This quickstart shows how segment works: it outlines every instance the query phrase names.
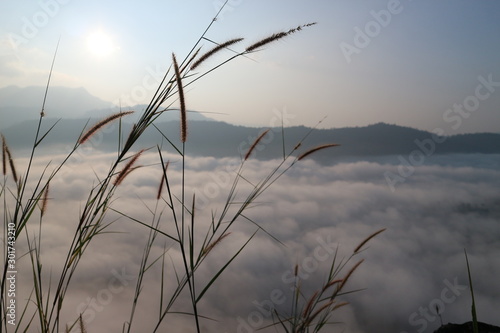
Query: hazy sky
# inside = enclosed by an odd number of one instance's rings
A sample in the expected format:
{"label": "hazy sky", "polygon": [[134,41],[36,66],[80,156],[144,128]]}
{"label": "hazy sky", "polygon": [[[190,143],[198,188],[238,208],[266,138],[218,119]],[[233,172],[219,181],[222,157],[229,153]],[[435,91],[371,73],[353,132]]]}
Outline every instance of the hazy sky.
{"label": "hazy sky", "polygon": [[[381,121],[431,130],[437,127],[457,125],[451,132],[500,131],[500,75],[498,34],[500,30],[500,2],[492,0],[476,1],[454,0],[314,1],[286,0],[231,0],[206,37],[218,42],[239,36],[247,39],[237,50],[271,33],[315,21],[320,23],[245,58],[238,59],[192,86],[186,96],[189,109],[226,113],[216,119],[242,124],[268,126],[276,110],[293,115],[291,125],[313,125],[324,116],[329,116],[322,126],[332,127],[365,125]],[[84,87],[92,94],[108,101],[134,104],[147,102],[159,77],[170,64],[172,51],[183,58],[216,13],[223,1],[135,1],[105,2],[101,1],[41,0],[29,2],[5,1],[0,2],[0,87],[11,85],[44,85],[58,38],[60,43],[52,85]],[[211,64],[232,54],[228,51],[219,55]]]}

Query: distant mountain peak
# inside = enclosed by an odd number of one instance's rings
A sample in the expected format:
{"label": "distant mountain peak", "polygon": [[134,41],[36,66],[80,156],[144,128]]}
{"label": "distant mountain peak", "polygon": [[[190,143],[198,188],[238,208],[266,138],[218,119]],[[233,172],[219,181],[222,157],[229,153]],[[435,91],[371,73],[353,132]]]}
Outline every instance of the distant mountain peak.
{"label": "distant mountain peak", "polygon": [[[0,89],[0,113],[2,118],[0,126],[3,128],[23,121],[37,119],[39,115],[42,105],[46,88],[42,86],[30,86],[26,87],[8,86]],[[92,95],[84,87],[73,88],[58,86],[50,86],[48,92],[45,107],[45,112],[47,116],[59,118],[73,118],[84,117],[86,112],[90,110],[110,108],[112,104],[97,97]]]}
{"label": "distant mountain peak", "polygon": [[[433,333],[472,333],[473,329],[472,322],[469,321],[463,324],[454,324],[450,323],[442,326],[437,330]],[[478,322],[479,333],[500,333],[500,327],[495,326],[487,324],[480,322]]]}

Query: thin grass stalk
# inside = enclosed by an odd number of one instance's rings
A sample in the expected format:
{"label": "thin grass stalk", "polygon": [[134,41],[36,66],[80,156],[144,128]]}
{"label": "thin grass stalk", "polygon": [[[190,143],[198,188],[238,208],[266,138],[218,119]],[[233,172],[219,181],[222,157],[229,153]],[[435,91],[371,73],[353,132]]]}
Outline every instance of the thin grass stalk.
{"label": "thin grass stalk", "polygon": [[165,262],[166,246],[166,242],[164,245],[162,257],[161,273],[160,286],[160,295],[159,293],[160,302],[158,318],[161,318],[161,315],[163,311],[164,294],[165,284]]}
{"label": "thin grass stalk", "polygon": [[196,270],[194,262],[194,254],[195,250],[194,246],[195,242],[195,233],[194,235],[195,229],[195,194],[193,193],[192,201],[191,218],[191,228],[189,253],[190,265],[191,282],[192,286],[191,301],[193,305],[194,314],[196,322],[196,325],[198,332],[201,332],[199,324],[199,317],[198,310],[196,302],[196,291],[195,270]]}
{"label": "thin grass stalk", "polygon": [[478,323],[476,310],[474,293],[473,288],[471,273],[467,253],[465,248],[464,251],[466,260],[468,276],[469,284],[471,295],[472,302],[471,309],[473,331],[473,333],[479,333]]}
{"label": "thin grass stalk", "polygon": [[296,326],[297,324],[296,320],[297,321],[299,317],[298,313],[299,311],[299,300],[301,292],[300,289],[301,289],[301,285],[300,280],[298,276],[299,267],[296,263],[294,270],[294,277],[293,298],[291,306],[292,306],[291,312],[291,316],[295,321],[296,322],[292,323],[292,327]]}
{"label": "thin grass stalk", "polygon": [[[219,9],[215,16],[214,17],[208,25],[197,41],[193,46],[187,56],[188,58],[198,46],[205,36],[210,29],[214,22],[216,22],[219,16],[222,11],[226,6],[229,0],[226,0]],[[185,63],[181,63],[181,66],[185,65],[183,64]]]}
{"label": "thin grass stalk", "polygon": [[[341,291],[344,287],[349,279],[357,268],[364,262],[364,259],[362,259],[356,263],[348,272],[344,278],[343,278],[341,283],[339,285],[337,292]],[[332,297],[333,299],[333,296]]]}
{"label": "thin grass stalk", "polygon": [[158,229],[161,218],[156,218],[156,209],[153,215],[153,219],[151,224],[155,228],[151,228],[149,234],[148,239],[144,248],[139,269],[138,274],[132,307],[128,323],[128,328],[127,332],[130,332],[133,322],[135,313],[138,303],[139,298],[143,287],[143,282],[145,274],[148,268],[148,260],[153,246],[158,233],[155,229]]}
{"label": "thin grass stalk", "polygon": [[100,226],[107,210],[99,211],[103,206],[102,199],[107,203],[113,192],[105,192],[110,183],[112,173],[118,162],[118,160],[113,166],[108,176],[90,191],[87,201],[80,218],[80,222],[75,233],[63,267],[55,294],[54,299],[49,317],[49,322],[54,321],[52,330],[58,330],[60,318],[60,312],[65,295],[69,287],[69,284],[75,271],[80,259],[93,237],[102,232],[106,226]]}
{"label": "thin grass stalk", "polygon": [[[54,54],[51,66],[49,73],[43,102],[42,106],[42,110],[39,117],[38,123],[33,145],[30,154],[26,171],[25,176],[22,182],[22,185],[19,181],[18,190],[18,195],[16,199],[16,203],[12,220],[16,225],[16,240],[21,231],[19,220],[19,215],[22,210],[22,202],[24,197],[24,193],[31,169],[39,135],[43,116],[43,112],[50,82],[57,53],[58,51],[59,43],[58,41]],[[0,313],[4,313],[4,292],[7,270],[8,266],[8,260],[5,260],[4,268],[1,280],[0,293]],[[12,159],[11,154],[7,154],[9,155],[9,161]],[[15,170],[12,163],[11,168]],[[7,149],[6,153],[10,152]],[[17,178],[17,174],[15,177],[14,178]]]}
{"label": "thin grass stalk", "polygon": [[281,130],[282,144],[282,148],[283,160],[287,159],[286,158],[285,141],[285,134],[284,125],[283,114],[281,114]]}
{"label": "thin grass stalk", "polygon": [[[198,55],[201,50],[202,47],[199,47],[191,56],[186,62],[184,59],[185,63],[181,66],[180,71],[182,73],[184,73],[189,66],[194,60]],[[191,67],[192,69],[192,66]]]}
{"label": "thin grass stalk", "polygon": [[[318,308],[314,313],[308,313],[308,315],[305,319],[300,331],[302,331],[308,327],[309,327],[316,317],[331,306],[334,302],[332,299],[331,301],[327,302]],[[315,309],[311,309],[311,312],[313,310]]]}
{"label": "thin grass stalk", "polygon": [[231,258],[212,278],[203,289],[197,297],[195,303],[198,303],[203,297],[206,292],[225,270],[232,262],[236,257],[238,257],[241,252],[249,243],[253,238],[256,234],[257,232],[256,230],[240,248]]}
{"label": "thin grass stalk", "polygon": [[1,137],[2,139],[2,172],[4,176],[6,175],[7,171],[6,163],[7,157],[7,147],[5,138],[2,133]]}
{"label": "thin grass stalk", "polygon": [[162,171],[162,175],[161,179],[157,193],[157,199],[158,201],[161,197],[161,196],[163,189],[166,177],[166,172],[168,168],[170,162],[168,160],[167,162],[164,166]]}
{"label": "thin grass stalk", "polygon": [[45,89],[44,96],[42,104],[42,106],[40,114],[40,118],[43,118],[45,115],[45,109],[46,99],[48,94],[48,90],[50,86],[50,83],[53,70],[57,53],[59,46],[60,42],[60,38],[59,38],[57,43],[53,59],[52,60],[51,66],[48,77],[47,82]]}
{"label": "thin grass stalk", "polygon": [[304,318],[307,318],[312,310],[314,306],[314,305],[317,301],[317,298],[319,294],[319,291],[316,291],[310,298],[302,314],[303,319]]}
{"label": "thin grass stalk", "polygon": [[[295,159],[291,164],[287,166],[282,169],[286,161],[291,157],[295,150],[290,151],[284,160],[279,163],[271,173],[270,173],[263,179],[258,188],[255,189],[255,193],[251,194],[255,197],[257,197],[262,193],[267,190],[270,186],[289,170],[299,159]],[[314,127],[309,130],[299,142],[296,146],[297,148],[301,144],[324,119],[324,118],[318,122]],[[221,218],[222,220],[222,215]]]}
{"label": "thin grass stalk", "polygon": [[309,320],[306,326],[309,326],[316,318],[318,316],[323,313],[323,315],[318,324],[317,322],[314,332],[319,332],[320,329],[326,324],[329,317],[332,312],[340,308],[349,304],[348,302],[342,302],[337,304],[332,307],[331,307],[334,303],[334,301],[330,301],[326,303],[310,316]]}
{"label": "thin grass stalk", "polygon": [[[169,182],[168,177],[165,177],[165,183],[166,187],[171,210],[178,238],[177,238],[183,258],[185,258],[184,249],[184,245],[183,238],[181,237],[182,231],[181,233],[180,227],[175,208],[175,206]],[[158,330],[161,323],[179,295],[184,288],[187,283],[188,285],[188,275],[186,275],[186,279],[183,281],[178,281],[178,285],[176,289],[170,299],[159,319],[153,331],[154,333]],[[161,163],[163,166],[165,163],[162,153],[158,146],[158,151]],[[186,263],[184,265],[186,271],[188,271]],[[184,210],[184,207],[181,208]]]}
{"label": "thin grass stalk", "polygon": [[35,300],[34,302],[37,308],[36,314],[38,314],[39,323],[41,328],[42,332],[48,332],[48,327],[46,315],[43,306],[43,292],[42,287],[40,266],[37,248],[31,244],[28,233],[27,228],[25,228],[27,239],[28,250],[29,250],[31,264],[32,266],[33,286],[35,294]]}
{"label": "thin grass stalk", "polygon": [[[201,331],[199,320],[196,298],[194,282],[194,271],[190,270],[188,264],[188,260],[185,248],[185,183],[185,168],[186,164],[185,157],[185,136],[183,142],[181,134],[182,148],[182,163],[181,196],[181,223],[180,248],[186,276],[191,299],[197,332],[200,333]],[[175,55],[174,58],[174,66],[175,64]],[[179,93],[181,90],[179,87]],[[182,102],[181,104],[181,110],[182,108]],[[182,110],[181,115],[182,117]]]}

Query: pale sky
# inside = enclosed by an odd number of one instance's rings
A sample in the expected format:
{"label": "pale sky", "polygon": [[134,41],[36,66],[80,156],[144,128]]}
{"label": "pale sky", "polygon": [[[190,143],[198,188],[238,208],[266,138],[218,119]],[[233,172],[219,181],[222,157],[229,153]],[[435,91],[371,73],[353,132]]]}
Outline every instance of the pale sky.
{"label": "pale sky", "polygon": [[[454,0],[315,1],[295,0],[229,0],[225,10],[209,31],[206,37],[218,42],[237,37],[245,37],[246,41],[233,47],[238,50],[274,32],[313,22],[319,23],[272,45],[246,58],[239,58],[190,87],[186,96],[188,109],[225,113],[212,116],[219,120],[246,125],[270,126],[277,114],[286,114],[287,125],[314,125],[326,115],[321,127],[363,126],[382,121],[427,130],[442,128],[446,134],[486,131],[500,132],[500,47],[498,40],[500,29],[500,2],[492,0],[476,1]],[[213,18],[223,0],[157,1],[109,1],[41,0],[36,2],[0,1],[0,87],[11,86],[45,85],[53,54],[59,38],[60,42],[52,82],[54,86],[84,87],[92,94],[106,101],[136,104],[148,102],[159,77],[170,64],[172,51],[183,58]],[[213,58],[211,65],[232,54],[228,50]],[[213,46],[206,42],[205,50]]]}

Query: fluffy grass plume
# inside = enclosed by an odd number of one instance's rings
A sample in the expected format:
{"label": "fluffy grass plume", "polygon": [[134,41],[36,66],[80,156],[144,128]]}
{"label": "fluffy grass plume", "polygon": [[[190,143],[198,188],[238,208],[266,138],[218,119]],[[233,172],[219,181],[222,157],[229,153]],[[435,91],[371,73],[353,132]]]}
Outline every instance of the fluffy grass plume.
{"label": "fluffy grass plume", "polygon": [[223,234],[214,241],[207,246],[203,251],[203,255],[206,255],[216,246],[225,238],[231,234],[231,232],[227,232]]}
{"label": "fluffy grass plume", "polygon": [[269,131],[269,129],[267,129],[267,130],[261,133],[253,143],[252,145],[247,152],[244,158],[244,160],[247,160],[250,156],[251,154],[258,144]]}
{"label": "fluffy grass plume", "polygon": [[379,234],[385,231],[387,229],[385,228],[382,229],[375,232],[369,236],[364,240],[355,248],[353,252],[355,253],[359,252],[364,245],[370,240]]}
{"label": "fluffy grass plume", "polygon": [[44,191],[41,203],[41,216],[43,217],[47,209],[48,199],[49,190],[49,186],[50,182],[48,182],[46,186],[45,191]]}
{"label": "fluffy grass plume", "polygon": [[311,296],[303,312],[302,316],[305,318],[309,317],[308,316],[312,310],[314,305],[314,303],[318,301],[317,298],[320,292],[318,290]]}
{"label": "fluffy grass plume", "polygon": [[317,316],[321,314],[325,311],[332,312],[338,309],[339,308],[351,304],[348,302],[343,302],[339,303],[332,307],[332,306],[335,302],[334,300],[330,300],[330,301],[322,305],[322,306],[309,316],[304,326],[306,327],[310,325]]}
{"label": "fluffy grass plume", "polygon": [[220,44],[219,44],[204,54],[191,66],[191,70],[193,70],[199,66],[202,63],[215,54],[221,50],[226,48],[230,46],[243,40],[243,38],[235,38],[237,39],[232,39]]}
{"label": "fluffy grass plume", "polygon": [[302,154],[297,158],[299,161],[312,154],[320,150],[321,150],[332,147],[341,146],[338,144],[325,144],[311,149],[307,151]]}
{"label": "fluffy grass plume", "polygon": [[247,52],[251,52],[266,45],[283,38],[289,35],[301,30],[305,27],[308,27],[316,24],[316,22],[312,22],[314,23],[310,23],[303,25],[301,25],[296,28],[291,29],[287,31],[278,32],[271,35],[249,46],[244,50]]}
{"label": "fluffy grass plume", "polygon": [[82,144],[84,143],[100,129],[109,123],[124,116],[134,113],[134,111],[125,111],[127,112],[122,112],[116,113],[108,117],[97,123],[92,127],[79,139],[79,143]]}
{"label": "fluffy grass plume", "polygon": [[143,152],[145,150],[143,149],[139,151],[139,152],[132,156],[130,160],[125,166],[119,173],[114,182],[114,185],[117,186],[121,184],[121,183],[130,172],[136,168],[132,168],[132,167]]}
{"label": "fluffy grass plume", "polygon": [[17,183],[18,182],[18,178],[17,173],[12,155],[9,149],[4,136],[2,134],[2,169],[3,175],[6,175],[7,171],[6,161],[8,158],[10,168],[15,182]]}
{"label": "fluffy grass plume", "polygon": [[178,92],[180,104],[181,124],[181,142],[186,142],[187,138],[187,127],[186,108],[182,80],[178,64],[174,53],[172,53],[173,62],[175,73],[176,80],[178,88]]}
{"label": "fluffy grass plume", "polygon": [[336,280],[331,281],[324,285],[322,292],[323,290],[323,292],[326,291],[326,290],[334,285],[341,283],[344,280],[340,279],[336,279]]}

